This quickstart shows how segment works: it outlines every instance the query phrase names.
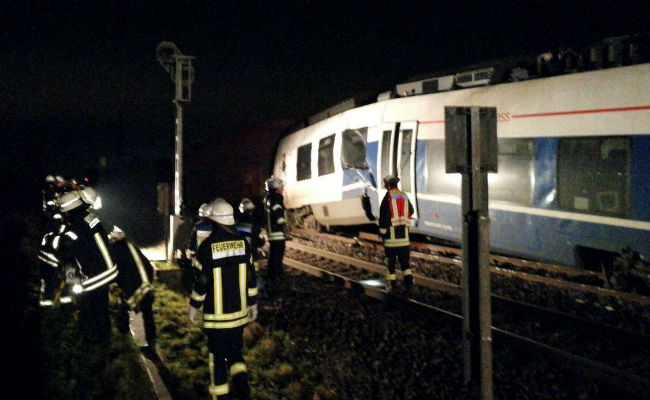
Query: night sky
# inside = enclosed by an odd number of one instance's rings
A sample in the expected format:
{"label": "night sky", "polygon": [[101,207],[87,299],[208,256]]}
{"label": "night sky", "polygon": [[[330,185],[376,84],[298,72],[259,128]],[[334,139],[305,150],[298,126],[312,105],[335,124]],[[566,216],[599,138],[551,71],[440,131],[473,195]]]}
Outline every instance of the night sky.
{"label": "night sky", "polygon": [[[650,2],[572,1],[302,1],[240,1],[191,1],[92,1],[8,2],[0,6],[0,77],[0,126],[2,130],[2,187],[15,194],[2,202],[11,205],[40,204],[39,191],[46,173],[80,177],[85,169],[98,166],[99,157],[106,157],[110,180],[135,183],[147,200],[142,212],[149,213],[157,182],[171,177],[175,107],[172,80],[155,59],[155,47],[162,41],[173,41],[184,54],[196,57],[192,101],[185,109],[185,144],[187,153],[222,141],[230,146],[241,142],[240,135],[268,122],[302,119],[363,91],[384,91],[415,76],[504,56],[538,54],[559,46],[582,46],[608,37],[647,31],[650,18]],[[243,142],[274,146],[275,137],[257,137]],[[207,181],[206,192],[214,192]],[[209,169],[209,160],[201,161]]]}

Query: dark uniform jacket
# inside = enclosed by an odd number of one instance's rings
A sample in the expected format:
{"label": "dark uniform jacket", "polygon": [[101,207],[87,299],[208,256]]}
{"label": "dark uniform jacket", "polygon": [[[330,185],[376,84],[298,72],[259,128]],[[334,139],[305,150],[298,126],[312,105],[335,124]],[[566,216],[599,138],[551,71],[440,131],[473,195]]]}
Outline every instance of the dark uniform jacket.
{"label": "dark uniform jacket", "polygon": [[380,207],[379,232],[384,242],[384,246],[389,247],[401,247],[410,245],[409,232],[410,219],[414,209],[405,192],[395,188],[388,190],[381,203]]}
{"label": "dark uniform jacket", "polygon": [[194,225],[191,232],[189,242],[187,246],[186,257],[191,260],[193,266],[200,270],[200,265],[196,261],[196,254],[199,246],[212,232],[213,227],[213,223],[209,219],[201,218]]}
{"label": "dark uniform jacket", "polygon": [[118,271],[110,253],[107,235],[99,219],[94,214],[90,213],[84,216],[78,214],[71,217],[64,232],[60,234],[60,242],[54,244],[61,248],[60,256],[63,264],[71,263],[77,266],[84,292],[91,291],[99,287],[106,286],[116,279]]}
{"label": "dark uniform jacket", "polygon": [[268,193],[264,200],[266,216],[266,226],[268,238],[269,241],[285,240],[286,222],[284,204],[282,195],[273,191],[273,192]]}
{"label": "dark uniform jacket", "polygon": [[40,290],[40,306],[51,306],[55,301],[67,302],[72,300],[62,292],[66,283],[61,281],[65,280],[60,259],[60,251],[59,247],[60,239],[59,233],[65,231],[66,226],[62,224],[58,230],[47,233],[42,240],[38,255],[41,285]]}
{"label": "dark uniform jacket", "polygon": [[153,290],[152,284],[153,280],[153,268],[150,262],[142,253],[139,248],[127,239],[119,239],[110,244],[110,248],[113,259],[116,263],[120,273],[117,277],[117,283],[121,289],[122,295],[130,309],[137,310],[140,303],[145,296]]}
{"label": "dark uniform jacket", "polygon": [[251,246],[251,249],[253,254],[253,258],[257,271],[258,256],[257,249],[262,247],[264,244],[264,240],[261,236],[261,227],[254,215],[247,213],[242,214],[237,222],[236,227],[237,231],[245,237]]}
{"label": "dark uniform jacket", "polygon": [[191,306],[197,308],[203,307],[203,327],[207,329],[231,329],[245,325],[248,321],[248,307],[256,304],[257,288],[256,276],[253,268],[250,244],[236,231],[234,226],[227,227],[213,223],[213,232],[199,246],[197,252],[197,259],[201,267],[201,272],[197,275],[190,301]]}

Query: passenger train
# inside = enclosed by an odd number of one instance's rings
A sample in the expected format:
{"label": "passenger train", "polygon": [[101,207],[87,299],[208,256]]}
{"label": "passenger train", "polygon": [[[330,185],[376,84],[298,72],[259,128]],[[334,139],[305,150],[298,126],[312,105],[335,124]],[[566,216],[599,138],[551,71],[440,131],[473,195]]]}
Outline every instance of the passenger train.
{"label": "passenger train", "polygon": [[322,226],[371,224],[378,218],[379,204],[385,193],[381,177],[393,172],[401,178],[400,186],[408,195],[416,210],[412,224],[412,232],[459,243],[462,236],[461,201],[460,197],[461,175],[445,173],[445,106],[497,107],[498,172],[488,174],[490,230],[490,245],[493,252],[524,257],[576,267],[600,270],[601,260],[628,247],[650,260],[650,64],[643,63],[497,84],[480,81],[494,71],[488,69],[472,71],[468,80],[458,74],[427,81],[411,82],[400,87],[410,89],[406,96],[382,95],[373,103],[350,108],[313,123],[282,138],[279,142],[272,173],[285,181],[285,207],[296,215],[310,215]]}

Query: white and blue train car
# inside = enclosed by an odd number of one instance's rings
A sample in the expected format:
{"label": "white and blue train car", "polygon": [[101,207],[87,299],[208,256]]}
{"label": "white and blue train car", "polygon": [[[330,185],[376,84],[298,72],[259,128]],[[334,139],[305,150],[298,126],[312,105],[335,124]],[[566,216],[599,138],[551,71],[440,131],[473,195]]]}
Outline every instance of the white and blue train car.
{"label": "white and blue train car", "polygon": [[586,260],[629,247],[650,260],[650,63],[538,79],[384,100],[345,111],[288,135],[279,142],[273,173],[286,181],[285,204],[289,209],[311,213],[320,224],[328,226],[366,224],[378,216],[379,203],[384,194],[380,177],[396,172],[401,178],[401,189],[407,192],[416,209],[413,232],[460,242],[462,230],[460,204],[460,174],[445,174],[444,131],[444,106],[477,106],[497,108],[498,172],[489,174],[490,243],[493,251],[568,265],[601,268],[586,264]]}

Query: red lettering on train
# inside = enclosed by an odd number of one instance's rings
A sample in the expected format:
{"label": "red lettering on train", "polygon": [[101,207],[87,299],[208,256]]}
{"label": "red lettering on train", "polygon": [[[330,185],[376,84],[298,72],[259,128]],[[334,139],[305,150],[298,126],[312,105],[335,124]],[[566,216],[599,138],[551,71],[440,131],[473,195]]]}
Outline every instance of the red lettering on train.
{"label": "red lettering on train", "polygon": [[502,122],[507,122],[511,120],[512,118],[512,114],[510,113],[497,113],[497,121]]}

